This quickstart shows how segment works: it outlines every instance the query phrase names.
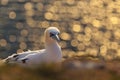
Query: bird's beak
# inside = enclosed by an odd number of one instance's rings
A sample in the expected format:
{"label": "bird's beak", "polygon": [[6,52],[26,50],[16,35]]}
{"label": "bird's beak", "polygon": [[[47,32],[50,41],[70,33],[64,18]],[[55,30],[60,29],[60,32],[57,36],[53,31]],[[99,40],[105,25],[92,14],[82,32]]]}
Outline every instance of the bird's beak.
{"label": "bird's beak", "polygon": [[51,37],[53,38],[53,39],[59,42],[60,40],[59,36],[57,34]]}

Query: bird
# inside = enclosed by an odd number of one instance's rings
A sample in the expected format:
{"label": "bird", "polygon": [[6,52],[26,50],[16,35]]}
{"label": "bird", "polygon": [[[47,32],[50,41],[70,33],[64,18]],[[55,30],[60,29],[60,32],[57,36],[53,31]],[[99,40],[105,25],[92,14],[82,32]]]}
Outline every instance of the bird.
{"label": "bird", "polygon": [[12,64],[11,63],[15,64],[13,63],[20,65],[20,66],[31,67],[36,67],[43,63],[58,63],[62,61],[62,53],[61,48],[58,42],[60,41],[59,34],[60,34],[60,30],[56,27],[50,27],[46,29],[44,33],[45,45],[45,49],[37,50],[33,51],[29,50],[18,54],[12,54],[12,55],[7,57],[4,61],[7,63],[8,63]]}

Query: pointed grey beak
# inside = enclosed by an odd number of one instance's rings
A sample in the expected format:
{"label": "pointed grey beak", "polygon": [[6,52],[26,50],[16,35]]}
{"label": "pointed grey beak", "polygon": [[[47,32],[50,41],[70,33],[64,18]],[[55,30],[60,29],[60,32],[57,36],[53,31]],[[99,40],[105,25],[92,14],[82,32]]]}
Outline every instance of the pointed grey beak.
{"label": "pointed grey beak", "polygon": [[53,38],[53,39],[59,42],[60,40],[59,36],[57,34],[51,37]]}

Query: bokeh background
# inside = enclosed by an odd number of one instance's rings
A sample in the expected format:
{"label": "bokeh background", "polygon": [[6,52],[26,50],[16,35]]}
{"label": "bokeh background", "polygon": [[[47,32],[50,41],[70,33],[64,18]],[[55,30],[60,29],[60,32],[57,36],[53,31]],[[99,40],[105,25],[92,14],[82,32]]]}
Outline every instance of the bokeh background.
{"label": "bokeh background", "polygon": [[44,30],[50,26],[54,26],[60,29],[61,32],[60,37],[62,41],[58,43],[61,45],[62,49],[63,56],[64,58],[60,65],[40,65],[40,67],[36,69],[31,69],[25,68],[15,65],[2,64],[2,60],[0,60],[0,80],[120,80],[120,0],[0,0],[0,59],[6,58],[8,56],[14,53],[18,53],[29,50],[36,50],[44,48]]}
{"label": "bokeh background", "polygon": [[18,53],[23,51],[32,50],[36,50],[44,48],[44,38],[43,34],[45,29],[51,26],[54,26],[59,28],[61,32],[60,37],[61,37],[61,41],[59,44],[61,45],[64,57],[81,56],[86,55],[96,57],[102,57],[106,59],[119,59],[120,57],[120,0],[0,0],[0,58],[4,58],[14,53]]}

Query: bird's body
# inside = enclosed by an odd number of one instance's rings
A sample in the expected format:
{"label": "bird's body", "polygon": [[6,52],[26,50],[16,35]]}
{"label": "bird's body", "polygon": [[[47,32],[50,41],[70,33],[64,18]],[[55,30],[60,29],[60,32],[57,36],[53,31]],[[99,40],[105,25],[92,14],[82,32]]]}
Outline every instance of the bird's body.
{"label": "bird's body", "polygon": [[53,63],[60,62],[62,59],[62,55],[61,48],[57,42],[59,39],[59,37],[57,35],[59,34],[59,30],[58,29],[54,27],[49,27],[51,28],[46,29],[44,34],[45,38],[45,49],[34,51],[29,51],[23,52],[19,54],[14,54],[5,59],[6,61],[6,62],[10,63],[14,63],[18,64],[22,66],[26,66],[30,67],[34,66],[33,67],[41,64],[42,63]]}

